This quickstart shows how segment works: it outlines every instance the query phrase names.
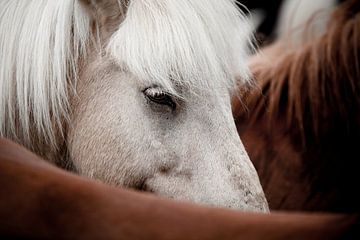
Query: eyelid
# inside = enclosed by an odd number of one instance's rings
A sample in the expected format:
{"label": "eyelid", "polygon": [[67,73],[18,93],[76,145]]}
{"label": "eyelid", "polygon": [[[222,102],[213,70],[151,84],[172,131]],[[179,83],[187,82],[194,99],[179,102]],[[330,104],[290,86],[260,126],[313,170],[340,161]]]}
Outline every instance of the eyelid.
{"label": "eyelid", "polygon": [[160,96],[165,95],[169,97],[173,100],[175,101],[177,98],[176,96],[168,91],[167,91],[161,87],[157,86],[152,86],[154,87],[149,87],[143,90],[143,93],[147,95],[156,96]]}
{"label": "eyelid", "polygon": [[154,96],[159,95],[171,95],[169,94],[162,89],[158,87],[153,87],[155,88],[148,88],[143,91]]}
{"label": "eyelid", "polygon": [[162,88],[158,87],[148,87],[150,88],[146,88],[143,92],[146,97],[151,101],[157,104],[170,106],[172,110],[175,110],[177,104],[176,103],[173,98],[173,95],[163,90]]}

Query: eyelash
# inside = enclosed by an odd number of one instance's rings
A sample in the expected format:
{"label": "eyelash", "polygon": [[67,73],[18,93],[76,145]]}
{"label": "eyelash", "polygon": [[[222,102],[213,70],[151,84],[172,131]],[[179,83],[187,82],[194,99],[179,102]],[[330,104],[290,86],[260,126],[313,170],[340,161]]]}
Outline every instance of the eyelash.
{"label": "eyelash", "polygon": [[156,87],[152,87],[144,90],[143,92],[147,98],[149,100],[154,103],[161,105],[164,105],[169,107],[173,110],[177,109],[176,108],[176,104],[173,99],[173,96],[160,88]]}

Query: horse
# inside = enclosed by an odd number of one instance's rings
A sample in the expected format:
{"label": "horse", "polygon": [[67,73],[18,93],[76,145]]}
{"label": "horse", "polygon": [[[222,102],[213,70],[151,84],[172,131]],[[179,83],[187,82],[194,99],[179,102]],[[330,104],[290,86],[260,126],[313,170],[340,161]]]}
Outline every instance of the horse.
{"label": "horse", "polygon": [[360,3],[355,0],[348,0],[338,7],[332,15],[325,31],[322,35],[311,38],[311,34],[306,34],[301,45],[293,45],[282,39],[263,49],[261,53],[250,60],[251,68],[257,82],[257,86],[242,91],[242,98],[233,100],[233,107],[238,131],[257,170],[271,209],[278,210],[345,212],[359,212],[360,198],[356,188],[360,182],[358,171],[359,167],[358,154],[358,140],[360,136],[360,66],[359,62],[360,40]]}
{"label": "horse", "polygon": [[[296,28],[297,34],[291,34],[294,41],[298,40],[302,33],[302,29],[305,24],[306,27],[306,22],[310,19],[316,20],[317,31],[321,32],[324,28],[332,10],[334,9],[336,5],[344,0],[320,0],[316,1],[306,0],[270,0],[266,1],[258,0],[240,0],[238,3],[239,7],[249,12],[249,14],[253,20],[254,24],[257,28],[256,31],[257,45],[262,47],[271,43],[279,38],[287,35],[289,31],[293,32]],[[316,23],[312,22],[312,26]]]}
{"label": "horse", "polygon": [[277,212],[267,213],[253,213],[243,212],[227,209],[215,208],[173,201],[147,193],[110,186],[55,167],[24,148],[8,140],[0,139],[0,209],[0,237],[8,239],[139,239],[206,239],[210,240],[214,239],[276,239],[280,240],[295,239],[359,239],[359,215],[347,214],[330,214],[318,213],[314,214]]}
{"label": "horse", "polygon": [[36,1],[1,0],[0,8],[0,136],[13,140],[54,164],[77,174],[98,180],[114,186],[131,188],[179,200],[240,209],[246,211],[268,212],[268,206],[257,174],[238,135],[231,110],[231,97],[237,87],[249,81],[250,76],[246,61],[253,47],[253,40],[251,27],[243,13],[237,8],[234,0],[219,1],[215,0],[95,0]]}

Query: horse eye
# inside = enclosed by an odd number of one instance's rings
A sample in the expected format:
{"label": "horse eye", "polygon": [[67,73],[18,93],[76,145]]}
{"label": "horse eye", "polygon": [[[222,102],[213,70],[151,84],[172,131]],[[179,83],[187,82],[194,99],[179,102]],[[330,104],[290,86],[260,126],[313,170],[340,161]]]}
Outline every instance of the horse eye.
{"label": "horse eye", "polygon": [[175,102],[173,100],[173,96],[165,91],[158,87],[154,87],[152,88],[148,88],[143,91],[146,97],[151,101],[157,104],[162,105],[168,106],[173,110],[175,110],[176,106]]}

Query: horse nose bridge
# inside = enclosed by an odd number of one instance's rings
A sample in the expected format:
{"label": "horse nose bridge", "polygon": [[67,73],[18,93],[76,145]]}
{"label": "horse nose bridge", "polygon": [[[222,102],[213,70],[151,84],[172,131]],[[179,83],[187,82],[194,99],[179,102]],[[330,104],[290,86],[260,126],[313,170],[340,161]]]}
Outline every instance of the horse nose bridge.
{"label": "horse nose bridge", "polygon": [[208,136],[205,140],[203,147],[209,147],[205,150],[214,158],[218,158],[220,160],[225,161],[229,159],[238,159],[242,156],[244,151],[243,146],[234,124],[224,119],[221,120],[218,120],[211,123],[211,128],[207,129],[203,129],[203,131],[208,131]]}
{"label": "horse nose bridge", "polygon": [[[188,175],[198,174],[202,172],[206,172],[214,174],[222,174],[221,178],[224,179],[229,178],[228,174],[231,170],[232,166],[241,164],[246,167],[251,164],[248,156],[237,132],[235,124],[232,117],[231,112],[227,113],[222,110],[215,107],[214,114],[208,115],[201,115],[200,112],[194,113],[191,120],[181,126],[180,132],[187,132],[187,134],[183,134],[179,136],[178,143],[182,146],[182,150],[178,156],[177,167],[170,170],[177,174],[183,174]],[[243,172],[247,175],[245,168],[238,171]]]}
{"label": "horse nose bridge", "polygon": [[[201,141],[189,142],[188,144],[186,153],[180,158],[182,159],[177,166],[177,168],[173,169],[174,173],[178,175],[195,176],[203,176],[205,180],[211,177],[218,180],[215,182],[220,183],[219,179],[223,180],[230,182],[231,176],[230,176],[234,166],[244,165],[246,168],[237,168],[238,173],[244,172],[243,176],[247,175],[247,166],[251,163],[239,138],[237,138],[226,132],[221,129],[209,131],[210,135],[209,136],[201,137]],[[196,130],[194,135],[197,135]]]}
{"label": "horse nose bridge", "polygon": [[211,138],[209,139],[214,139],[223,138],[227,136],[233,137],[238,136],[235,123],[232,115],[231,108],[228,109],[227,107],[217,104],[209,104],[201,110],[194,109],[189,115],[192,116],[188,120],[187,124],[191,123],[187,127],[198,134],[202,135],[206,132]]}
{"label": "horse nose bridge", "polygon": [[228,168],[231,162],[245,160],[241,158],[244,156],[244,151],[242,143],[237,132],[235,124],[232,117],[231,112],[226,112],[215,105],[212,114],[201,114],[201,111],[194,111],[190,119],[186,124],[182,125],[182,130],[178,132],[188,132],[180,136],[181,145],[186,149],[186,153],[181,158],[186,160],[180,164],[190,165],[205,161],[206,162],[213,162],[221,164],[222,168]]}

